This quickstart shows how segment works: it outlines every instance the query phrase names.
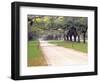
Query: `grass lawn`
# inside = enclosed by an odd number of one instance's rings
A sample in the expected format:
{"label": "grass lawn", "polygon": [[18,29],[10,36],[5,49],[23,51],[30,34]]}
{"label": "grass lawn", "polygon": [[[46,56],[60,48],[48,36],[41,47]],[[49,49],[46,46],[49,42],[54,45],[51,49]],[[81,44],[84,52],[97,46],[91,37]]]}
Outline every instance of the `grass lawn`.
{"label": "grass lawn", "polygon": [[86,53],[88,52],[88,47],[87,43],[84,44],[83,42],[77,43],[79,42],[74,42],[66,41],[62,41],[53,40],[49,41],[49,43],[56,44],[58,46],[62,46],[66,48],[69,48],[79,51]]}
{"label": "grass lawn", "polygon": [[28,66],[42,66],[47,65],[45,60],[43,56],[43,54],[39,45],[39,42],[37,41],[28,41]]}

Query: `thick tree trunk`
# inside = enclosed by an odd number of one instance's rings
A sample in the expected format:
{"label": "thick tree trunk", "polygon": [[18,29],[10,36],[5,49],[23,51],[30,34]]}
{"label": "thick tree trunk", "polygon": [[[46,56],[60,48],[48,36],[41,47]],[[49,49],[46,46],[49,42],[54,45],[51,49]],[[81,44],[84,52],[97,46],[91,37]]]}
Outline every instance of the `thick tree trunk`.
{"label": "thick tree trunk", "polygon": [[76,42],[76,36],[74,36],[74,42]]}
{"label": "thick tree trunk", "polygon": [[78,41],[80,44],[80,35],[78,35]]}
{"label": "thick tree trunk", "polygon": [[70,36],[70,41],[72,41],[72,36]]}
{"label": "thick tree trunk", "polygon": [[69,36],[67,36],[67,40],[69,41]]}
{"label": "thick tree trunk", "polygon": [[66,35],[64,33],[63,39],[64,37],[64,41],[66,41]]}
{"label": "thick tree trunk", "polygon": [[83,43],[86,43],[85,36],[86,35],[84,31],[83,36]]}

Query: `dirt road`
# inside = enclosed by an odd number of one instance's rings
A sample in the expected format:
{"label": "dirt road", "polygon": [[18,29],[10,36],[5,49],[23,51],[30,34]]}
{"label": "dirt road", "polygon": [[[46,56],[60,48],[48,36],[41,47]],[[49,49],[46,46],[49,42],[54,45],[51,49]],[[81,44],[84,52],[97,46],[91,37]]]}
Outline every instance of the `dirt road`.
{"label": "dirt road", "polygon": [[87,64],[88,62],[88,57],[86,53],[81,53],[83,52],[76,51],[72,49],[62,47],[54,45],[55,44],[51,44],[46,41],[44,41],[40,40],[40,45],[44,54],[44,56],[49,66],[58,66],[73,65],[78,65]]}

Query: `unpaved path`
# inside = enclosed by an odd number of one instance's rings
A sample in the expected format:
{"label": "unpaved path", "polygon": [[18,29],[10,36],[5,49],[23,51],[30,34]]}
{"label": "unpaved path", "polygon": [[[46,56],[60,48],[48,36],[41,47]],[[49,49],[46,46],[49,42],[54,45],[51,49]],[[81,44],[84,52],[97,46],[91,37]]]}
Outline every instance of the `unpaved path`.
{"label": "unpaved path", "polygon": [[88,62],[88,57],[86,53],[81,53],[83,52],[76,51],[72,49],[62,47],[54,45],[55,44],[51,44],[46,41],[41,41],[40,39],[40,45],[44,54],[44,56],[48,64],[48,65],[53,66],[58,66],[73,65],[78,65],[87,64]]}

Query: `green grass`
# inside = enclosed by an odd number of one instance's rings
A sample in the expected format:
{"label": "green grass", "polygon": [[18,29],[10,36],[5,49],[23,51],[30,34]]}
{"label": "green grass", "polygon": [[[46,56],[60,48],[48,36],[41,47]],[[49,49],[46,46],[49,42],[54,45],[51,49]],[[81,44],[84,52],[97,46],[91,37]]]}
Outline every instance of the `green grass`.
{"label": "green grass", "polygon": [[41,52],[40,48],[39,47],[39,42],[37,41],[29,41],[28,44],[28,58],[35,58],[40,56]]}
{"label": "green grass", "polygon": [[56,41],[52,40],[50,41],[49,42],[49,43],[56,44],[58,46],[62,46],[66,48],[69,48],[79,51],[86,53],[88,52],[88,48],[87,43],[79,42],[81,43],[76,42],[64,41],[58,41],[54,40]]}
{"label": "green grass", "polygon": [[43,53],[40,47],[39,42],[40,41],[28,41],[28,59],[27,63],[28,61],[28,66],[39,66],[46,65],[46,62],[43,56]]}

